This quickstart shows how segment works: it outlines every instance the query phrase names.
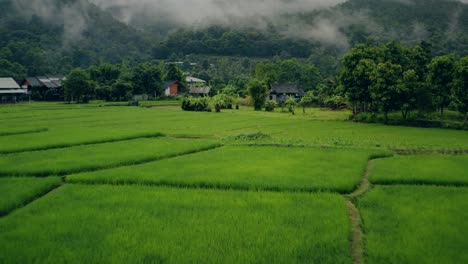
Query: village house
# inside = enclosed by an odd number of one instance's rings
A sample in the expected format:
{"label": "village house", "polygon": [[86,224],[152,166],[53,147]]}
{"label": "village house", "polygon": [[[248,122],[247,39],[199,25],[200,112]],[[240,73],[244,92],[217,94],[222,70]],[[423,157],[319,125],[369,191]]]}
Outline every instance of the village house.
{"label": "village house", "polygon": [[189,95],[193,96],[194,97],[203,97],[208,96],[211,90],[211,88],[209,87],[190,87],[189,90]]}
{"label": "village house", "polygon": [[63,89],[62,84],[65,79],[65,76],[38,76],[36,77],[29,77],[20,82],[20,85],[23,89],[27,89],[29,94],[31,94],[33,100],[51,100],[49,101],[58,100],[63,100]]}
{"label": "village house", "polygon": [[305,94],[304,90],[301,88],[296,84],[272,84],[270,87],[268,99],[272,101],[275,101],[279,103],[284,102],[290,97],[297,99],[298,99],[302,98]]}
{"label": "village house", "polygon": [[186,83],[191,87],[192,87],[203,85],[203,87],[206,83],[206,81],[201,79],[190,76],[187,76],[186,79]]}
{"label": "village house", "polygon": [[178,81],[167,81],[163,83],[164,91],[164,95],[167,96],[176,96],[180,94],[183,94],[185,89],[185,85],[182,83]]}
{"label": "village house", "polygon": [[28,93],[27,89],[22,89],[16,82],[13,78],[0,78],[0,101],[3,103],[15,103],[22,100],[26,98]]}

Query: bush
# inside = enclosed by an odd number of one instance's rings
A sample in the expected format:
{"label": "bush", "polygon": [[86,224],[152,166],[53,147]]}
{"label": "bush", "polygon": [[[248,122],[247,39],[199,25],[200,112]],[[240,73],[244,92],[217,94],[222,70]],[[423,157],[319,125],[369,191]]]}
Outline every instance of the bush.
{"label": "bush", "polygon": [[198,98],[192,97],[185,97],[182,102],[182,109],[185,111],[190,111],[207,112],[211,112],[210,99],[209,97],[202,97]]}
{"label": "bush", "polygon": [[273,112],[277,105],[277,102],[275,101],[267,101],[265,104],[265,111],[269,112]]}
{"label": "bush", "polygon": [[285,103],[285,105],[288,107],[288,111],[293,115],[295,115],[295,108],[297,104],[296,100],[294,98],[290,97],[289,98]]}
{"label": "bush", "polygon": [[248,96],[244,98],[240,98],[237,100],[237,104],[243,106],[253,106],[252,98],[249,96]]}

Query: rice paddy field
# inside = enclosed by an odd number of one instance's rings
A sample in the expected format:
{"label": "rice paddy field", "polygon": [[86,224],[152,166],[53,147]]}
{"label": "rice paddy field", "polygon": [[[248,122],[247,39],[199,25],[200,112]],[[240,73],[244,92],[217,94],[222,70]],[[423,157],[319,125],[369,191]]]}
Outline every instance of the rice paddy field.
{"label": "rice paddy field", "polygon": [[245,108],[214,113],[183,112],[176,102],[145,102],[140,108],[101,103],[82,105],[54,103],[37,103],[0,106],[0,263],[467,263],[468,233],[468,132],[442,129],[428,129],[353,123],[346,120],[350,112],[311,109],[293,116],[278,110],[272,113],[258,112]]}

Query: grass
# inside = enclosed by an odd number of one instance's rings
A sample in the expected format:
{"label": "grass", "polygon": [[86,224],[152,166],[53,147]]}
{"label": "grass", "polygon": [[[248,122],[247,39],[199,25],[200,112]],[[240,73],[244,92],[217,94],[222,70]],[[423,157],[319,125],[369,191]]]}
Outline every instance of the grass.
{"label": "grass", "polygon": [[468,212],[468,188],[419,186],[387,186],[375,188],[358,202],[363,218],[366,237],[366,263],[468,263]]}
{"label": "grass", "polygon": [[48,129],[46,128],[38,128],[34,129],[24,129],[16,130],[18,129],[4,130],[0,131],[0,136],[6,136],[17,135],[26,134],[39,133],[48,131]]}
{"label": "grass", "polygon": [[67,177],[67,182],[107,183],[122,184],[126,183],[151,184],[236,189],[249,189],[291,191],[331,191],[344,193],[352,191],[358,184],[365,171],[368,159],[376,155],[388,155],[388,153],[373,153],[369,151],[350,149],[314,148],[251,147],[235,146],[229,146],[220,149],[139,165],[86,173],[71,175]]}
{"label": "grass", "polygon": [[5,155],[0,156],[0,175],[7,175],[24,176],[30,175],[34,176],[61,175],[85,171],[89,171],[106,168],[136,164],[198,151],[200,151],[218,146],[214,141],[179,139],[161,137],[157,138],[140,139],[101,144],[81,146],[66,148],[41,151],[28,152]]}
{"label": "grass", "polygon": [[94,186],[66,185],[27,207],[12,213],[8,218],[0,219],[0,262],[7,263],[11,262],[26,263],[34,262],[49,263],[265,263],[350,263],[348,238],[350,231],[343,197],[331,194],[291,194],[155,188],[136,186]]}
{"label": "grass", "polygon": [[[41,179],[37,178],[0,178],[0,216],[6,215],[13,210],[22,206],[26,204],[32,200],[44,194],[53,189],[61,184],[62,180],[58,177],[50,177]],[[1,263],[1,257],[0,260]]]}
{"label": "grass", "polygon": [[437,129],[424,129],[408,127],[395,127],[376,124],[364,124],[342,121],[342,117],[348,114],[338,111],[325,111],[318,109],[308,109],[306,115],[299,113],[294,116],[279,112],[269,113],[253,111],[244,107],[239,110],[227,110],[220,113],[194,113],[184,112],[178,107],[158,107],[154,108],[134,107],[100,107],[94,105],[34,104],[4,107],[0,105],[0,112],[5,111],[0,118],[1,122],[7,122],[9,127],[19,130],[26,130],[47,127],[47,132],[23,135],[0,136],[0,153],[34,149],[42,149],[57,145],[72,145],[87,142],[112,140],[143,135],[157,131],[169,135],[199,135],[229,138],[244,134],[262,133],[272,136],[266,142],[305,145],[348,146],[366,148],[426,149],[457,149],[468,150],[468,133],[461,131]]}
{"label": "grass", "polygon": [[437,155],[432,155],[397,156],[388,159],[376,160],[372,169],[370,178],[371,182],[378,184],[430,184],[453,185],[463,185],[468,186],[468,155]]}

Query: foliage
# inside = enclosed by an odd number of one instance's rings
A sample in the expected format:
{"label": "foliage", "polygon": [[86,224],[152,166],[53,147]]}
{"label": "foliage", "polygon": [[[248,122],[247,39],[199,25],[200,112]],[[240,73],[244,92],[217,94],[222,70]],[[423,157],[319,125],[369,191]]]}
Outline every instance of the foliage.
{"label": "foliage", "polygon": [[286,107],[288,108],[288,112],[292,114],[293,115],[295,115],[295,108],[297,105],[297,100],[296,102],[295,98],[289,97],[285,102]]}
{"label": "foliage", "polygon": [[371,76],[372,85],[369,87],[372,99],[379,108],[384,114],[386,120],[387,120],[389,111],[400,110],[401,99],[404,93],[404,87],[401,82],[402,69],[401,65],[393,64],[390,62],[386,62],[384,63],[380,63],[376,66],[375,70],[374,75]]}
{"label": "foliage", "polygon": [[265,111],[269,112],[273,112],[277,106],[277,102],[276,101],[272,101],[270,100],[266,102],[265,105]]}
{"label": "foliage", "polygon": [[256,79],[252,79],[248,84],[247,87],[248,93],[251,97],[253,101],[254,109],[257,110],[261,110],[266,100],[266,98],[268,94],[268,89],[266,85],[261,81]]}
{"label": "foliage", "polygon": [[254,77],[269,85],[277,83],[296,83],[306,91],[314,89],[323,80],[320,72],[315,65],[302,62],[296,59],[282,60],[276,57],[272,62],[259,64],[255,69]]}
{"label": "foliage", "polygon": [[181,106],[184,111],[190,111],[207,112],[211,112],[211,99],[208,97],[185,97],[182,101],[182,106]]}
{"label": "foliage", "polygon": [[144,63],[139,65],[133,69],[131,75],[131,81],[133,85],[133,94],[144,94],[153,95],[154,97],[161,96],[163,93],[162,81],[161,74],[161,70],[158,65],[153,64],[149,63]]}
{"label": "foliage", "polygon": [[168,80],[183,82],[184,84],[185,80],[184,75],[182,71],[178,68],[176,64],[172,63],[167,63],[165,64],[164,75],[164,80],[170,81]]}
{"label": "foliage", "polygon": [[347,106],[347,101],[345,97],[338,95],[333,95],[333,96],[326,98],[325,98],[324,102],[325,106],[329,107],[330,109],[335,110],[345,109]]}
{"label": "foliage", "polygon": [[80,69],[76,69],[71,71],[67,78],[63,83],[64,91],[66,100],[70,102],[76,100],[77,102],[86,103],[90,100],[94,93],[94,88],[92,84],[86,71]]}
{"label": "foliage", "polygon": [[433,89],[432,93],[433,93],[434,102],[437,106],[440,111],[442,117],[443,117],[444,109],[449,105],[450,101],[450,97],[451,87],[453,80],[453,73],[455,65],[455,58],[452,54],[451,56],[446,55],[434,58],[428,66],[428,82],[432,85]]}
{"label": "foliage", "polygon": [[454,99],[453,101],[455,104],[458,111],[464,115],[464,119],[465,125],[468,121],[468,56],[465,56],[456,63],[455,67],[453,91],[452,91]]}

